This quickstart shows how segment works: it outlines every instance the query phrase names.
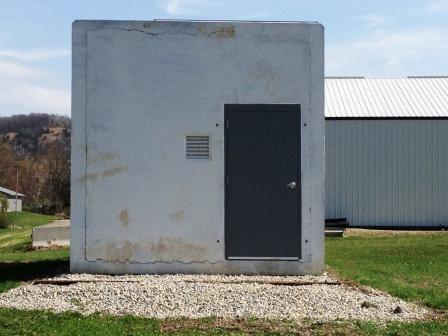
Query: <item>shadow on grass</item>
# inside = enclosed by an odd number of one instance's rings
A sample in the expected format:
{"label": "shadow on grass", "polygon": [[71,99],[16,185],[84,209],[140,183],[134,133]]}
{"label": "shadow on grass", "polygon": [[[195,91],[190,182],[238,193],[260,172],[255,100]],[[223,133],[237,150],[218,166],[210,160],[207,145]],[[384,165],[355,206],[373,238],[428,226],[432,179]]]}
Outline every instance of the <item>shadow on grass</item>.
{"label": "shadow on grass", "polygon": [[0,262],[0,288],[2,283],[11,282],[29,281],[42,278],[49,277],[68,272],[69,270],[69,260],[45,260],[43,261],[21,262]]}

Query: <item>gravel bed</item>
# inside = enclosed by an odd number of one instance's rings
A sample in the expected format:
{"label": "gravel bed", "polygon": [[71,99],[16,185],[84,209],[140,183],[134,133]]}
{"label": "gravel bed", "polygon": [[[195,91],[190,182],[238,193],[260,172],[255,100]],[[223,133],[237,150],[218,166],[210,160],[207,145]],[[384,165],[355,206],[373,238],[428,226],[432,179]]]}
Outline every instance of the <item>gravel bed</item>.
{"label": "gravel bed", "polygon": [[139,275],[115,276],[76,274],[53,278],[85,281],[69,285],[27,284],[9,291],[0,295],[0,307],[10,307],[22,309],[47,309],[58,312],[70,310],[88,314],[99,312],[117,315],[129,314],[157,318],[180,317],[197,318],[211,316],[233,319],[249,317],[298,320],[306,318],[324,321],[339,319],[357,319],[381,321],[395,320],[400,321],[408,321],[426,318],[431,313],[428,309],[399,299],[375,290],[364,291],[348,285],[332,285],[318,284],[298,286],[275,285],[255,282],[281,282],[337,282],[338,280],[327,275],[291,277],[255,276],[183,275]]}

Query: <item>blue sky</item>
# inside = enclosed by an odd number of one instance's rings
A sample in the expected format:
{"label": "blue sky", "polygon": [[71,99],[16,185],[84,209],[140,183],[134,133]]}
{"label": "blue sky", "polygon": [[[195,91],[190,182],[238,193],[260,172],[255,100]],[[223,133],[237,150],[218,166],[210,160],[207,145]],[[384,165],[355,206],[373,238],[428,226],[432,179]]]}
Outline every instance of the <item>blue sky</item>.
{"label": "blue sky", "polygon": [[326,29],[326,76],[358,75],[370,77],[401,77],[409,75],[448,75],[448,0],[264,0],[75,0],[0,0],[0,116],[20,113],[43,112],[70,115],[71,45],[71,22],[76,19],[118,19],[129,20],[176,19],[300,20],[322,22]]}

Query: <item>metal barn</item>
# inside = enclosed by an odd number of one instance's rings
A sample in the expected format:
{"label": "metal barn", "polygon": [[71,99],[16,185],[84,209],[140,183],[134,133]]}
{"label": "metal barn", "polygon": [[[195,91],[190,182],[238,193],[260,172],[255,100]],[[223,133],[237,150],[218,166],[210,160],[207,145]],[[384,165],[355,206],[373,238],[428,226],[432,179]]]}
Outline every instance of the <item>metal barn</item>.
{"label": "metal barn", "polygon": [[419,228],[448,226],[448,78],[436,77],[415,77],[400,79],[330,78],[326,78],[326,180],[325,184],[326,218],[347,218],[351,226],[360,227],[402,227]]}
{"label": "metal barn", "polygon": [[72,167],[71,270],[75,272],[136,273],[318,274],[324,271],[324,71],[323,28],[320,24],[294,22],[176,21],[76,21],[73,26]]}

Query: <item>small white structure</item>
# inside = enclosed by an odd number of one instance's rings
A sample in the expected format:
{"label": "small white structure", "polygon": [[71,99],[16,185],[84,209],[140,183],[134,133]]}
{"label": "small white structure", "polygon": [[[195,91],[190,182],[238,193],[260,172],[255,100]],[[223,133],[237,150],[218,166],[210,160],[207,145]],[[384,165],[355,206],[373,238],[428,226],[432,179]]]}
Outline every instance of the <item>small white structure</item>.
{"label": "small white structure", "polygon": [[177,21],[127,22],[119,21],[76,21],[73,26],[72,156],[71,267],[72,272],[137,273],[320,274],[324,269],[324,76],[323,26],[315,23],[289,22]]}
{"label": "small white structure", "polygon": [[25,195],[20,193],[15,193],[17,192],[6,188],[0,187],[0,194],[4,195],[7,199],[7,206],[8,204],[7,210],[8,212],[12,212],[16,211],[21,212],[22,210],[22,200]]}
{"label": "small white structure", "polygon": [[398,79],[341,78],[329,78],[325,80],[326,93],[326,218],[347,218],[351,226],[385,228],[427,228],[448,227],[448,77],[415,77]]}

